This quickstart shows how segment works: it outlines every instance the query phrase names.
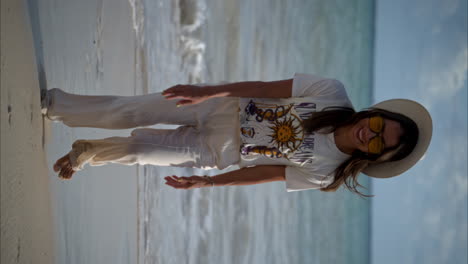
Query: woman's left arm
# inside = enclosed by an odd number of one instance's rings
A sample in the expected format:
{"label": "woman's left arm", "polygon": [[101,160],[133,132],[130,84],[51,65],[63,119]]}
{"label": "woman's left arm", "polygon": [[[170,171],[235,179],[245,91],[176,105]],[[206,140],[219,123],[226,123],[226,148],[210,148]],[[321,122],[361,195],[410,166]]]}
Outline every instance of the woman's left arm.
{"label": "woman's left arm", "polygon": [[261,166],[258,166],[241,169],[210,177],[204,176],[179,177],[175,176],[165,176],[166,184],[177,189],[189,189],[205,187],[220,186],[252,185],[277,181],[285,181],[285,166],[279,165],[265,165]]}
{"label": "woman's left arm", "polygon": [[257,98],[288,98],[292,96],[292,89],[293,79],[286,79],[288,80],[270,81],[272,82],[252,81],[231,83],[216,85],[201,86],[191,85],[177,85],[163,91],[162,94],[168,99],[180,99],[177,104],[180,105],[187,105],[200,103],[211,98],[222,97],[234,97]]}
{"label": "woman's left arm", "polygon": [[292,93],[292,89],[293,79],[285,79],[287,80],[282,80],[266,82],[256,81],[258,82],[243,82],[231,83],[219,85],[211,86],[212,93],[216,96],[213,97],[222,97],[226,96],[233,97],[261,98],[287,98],[291,97]]}

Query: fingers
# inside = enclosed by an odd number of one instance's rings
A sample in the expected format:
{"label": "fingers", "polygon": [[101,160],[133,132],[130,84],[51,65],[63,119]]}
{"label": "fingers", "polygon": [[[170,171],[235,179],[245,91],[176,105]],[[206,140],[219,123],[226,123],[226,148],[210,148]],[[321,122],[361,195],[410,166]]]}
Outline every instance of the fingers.
{"label": "fingers", "polygon": [[178,96],[182,96],[183,98],[183,93],[185,90],[185,85],[177,85],[172,87],[168,89],[167,89],[162,92],[162,95],[166,97],[166,99],[174,99],[178,97]]}
{"label": "fingers", "polygon": [[179,177],[172,175],[174,176],[168,176],[163,179],[167,180],[165,184],[170,186],[176,189],[192,189],[195,183],[196,182],[190,179],[193,177]]}
{"label": "fingers", "polygon": [[175,86],[170,88],[163,91],[162,94],[165,98],[170,100],[173,99],[190,99],[201,96],[200,95],[200,89],[195,89],[193,85],[177,85]]}
{"label": "fingers", "polygon": [[179,107],[180,106],[193,104],[193,101],[191,100],[181,100],[177,102],[177,106]]}
{"label": "fingers", "polygon": [[178,182],[174,180],[169,177],[164,178],[166,179],[166,180],[165,184],[177,189],[179,187],[179,183]]}
{"label": "fingers", "polygon": [[171,93],[170,93],[163,96],[165,96],[165,99],[171,100],[174,99],[183,99],[187,98],[187,96]]}
{"label": "fingers", "polygon": [[[193,184],[185,179],[182,179],[176,176],[168,177],[170,176],[166,177],[165,178],[166,182],[165,184],[170,186],[176,189],[187,189],[191,187],[192,185]],[[183,178],[185,178],[184,176]]]}
{"label": "fingers", "polygon": [[191,100],[191,96],[175,94],[171,93],[164,95],[166,100],[180,99],[184,99],[177,102],[177,106],[179,106],[193,104],[193,101]]}
{"label": "fingers", "polygon": [[169,95],[174,93],[176,89],[176,86],[169,88],[163,91],[162,90],[162,95],[165,96]]}

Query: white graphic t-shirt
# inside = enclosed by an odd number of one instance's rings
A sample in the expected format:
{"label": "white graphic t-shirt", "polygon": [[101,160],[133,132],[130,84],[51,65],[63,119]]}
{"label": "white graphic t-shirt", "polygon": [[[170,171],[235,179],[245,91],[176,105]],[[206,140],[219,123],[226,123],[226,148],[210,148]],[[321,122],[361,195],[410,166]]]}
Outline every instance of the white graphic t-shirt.
{"label": "white graphic t-shirt", "polygon": [[293,80],[292,97],[283,99],[259,98],[240,98],[240,123],[241,143],[240,150],[241,158],[240,167],[246,167],[256,165],[286,165],[286,186],[288,191],[292,191],[321,188],[329,185],[334,179],[334,170],[350,156],[341,152],[335,145],[333,133],[326,134],[314,133],[305,133],[303,126],[303,121],[311,117],[313,113],[329,106],[337,106],[352,107],[343,85],[337,80],[322,78],[314,75],[296,74]]}

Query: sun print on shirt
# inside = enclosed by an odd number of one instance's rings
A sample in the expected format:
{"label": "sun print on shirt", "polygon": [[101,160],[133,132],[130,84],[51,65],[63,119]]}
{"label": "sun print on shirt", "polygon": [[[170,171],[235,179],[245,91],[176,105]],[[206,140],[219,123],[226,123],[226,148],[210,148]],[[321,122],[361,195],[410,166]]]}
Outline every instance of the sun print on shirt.
{"label": "sun print on shirt", "polygon": [[301,145],[304,138],[302,120],[295,114],[292,111],[294,104],[281,105],[275,104],[268,104],[255,102],[251,100],[244,109],[246,116],[244,121],[241,126],[241,135],[247,139],[254,140],[257,134],[254,126],[263,124],[263,130],[268,130],[261,134],[264,138],[263,145],[255,144],[243,144],[241,147],[241,155],[263,155],[272,158],[284,158],[288,159],[288,155],[295,152]]}
{"label": "sun print on shirt", "polygon": [[[302,125],[299,118],[292,113],[288,119],[287,117],[281,120],[276,120],[273,122],[273,126],[268,127],[274,132],[270,135],[271,139],[270,143],[274,142],[274,143],[278,149],[290,149],[291,152],[295,151],[301,144],[303,140]],[[295,120],[300,121],[294,124]]]}

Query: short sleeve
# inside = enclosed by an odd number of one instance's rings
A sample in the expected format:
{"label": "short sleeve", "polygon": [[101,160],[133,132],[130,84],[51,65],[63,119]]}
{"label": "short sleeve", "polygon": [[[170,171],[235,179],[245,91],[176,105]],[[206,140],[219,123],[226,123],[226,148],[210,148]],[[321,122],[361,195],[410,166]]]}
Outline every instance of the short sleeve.
{"label": "short sleeve", "polygon": [[326,187],[334,181],[334,172],[328,175],[324,175],[317,173],[315,173],[311,170],[307,168],[301,167],[290,166],[286,166],[285,173],[285,177],[286,187],[288,192],[305,190],[312,189],[318,189]]}
{"label": "short sleeve", "polygon": [[316,75],[296,73],[293,79],[292,97],[315,97],[328,98],[336,100],[337,99],[348,98],[343,84],[338,80],[320,77]]}

